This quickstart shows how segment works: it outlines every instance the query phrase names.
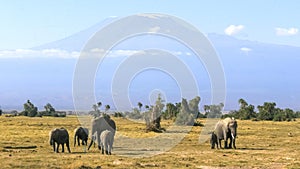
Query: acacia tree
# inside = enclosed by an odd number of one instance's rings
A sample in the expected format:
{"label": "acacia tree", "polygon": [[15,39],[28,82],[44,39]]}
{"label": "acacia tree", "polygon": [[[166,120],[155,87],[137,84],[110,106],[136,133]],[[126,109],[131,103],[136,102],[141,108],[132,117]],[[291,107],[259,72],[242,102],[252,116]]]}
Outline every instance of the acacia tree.
{"label": "acacia tree", "polygon": [[141,102],[137,102],[139,103],[137,104],[139,108],[140,112],[143,105]]}
{"label": "acacia tree", "polygon": [[24,107],[24,111],[23,111],[25,116],[34,117],[38,114],[38,108],[33,105],[30,100],[26,100],[28,101],[23,105]]}
{"label": "acacia tree", "polygon": [[257,106],[258,110],[259,110],[258,117],[259,120],[273,120],[275,114],[277,109],[275,108],[276,104],[277,103],[271,102],[266,102],[261,106],[262,105]]}
{"label": "acacia tree", "polygon": [[234,117],[237,118],[241,119],[242,120],[247,120],[253,118],[257,117],[256,116],[256,114],[254,110],[255,109],[254,105],[248,104],[245,100],[241,98],[240,100],[239,98],[239,102],[238,100],[240,106],[239,110],[235,112]]}
{"label": "acacia tree", "polygon": [[92,114],[90,115],[94,116],[94,118],[99,117],[101,113],[101,111],[99,110],[102,105],[102,104],[103,103],[99,102],[93,105],[92,106],[93,111],[92,111],[88,114]]}
{"label": "acacia tree", "polygon": [[105,112],[106,112],[110,109],[110,105],[105,105]]}

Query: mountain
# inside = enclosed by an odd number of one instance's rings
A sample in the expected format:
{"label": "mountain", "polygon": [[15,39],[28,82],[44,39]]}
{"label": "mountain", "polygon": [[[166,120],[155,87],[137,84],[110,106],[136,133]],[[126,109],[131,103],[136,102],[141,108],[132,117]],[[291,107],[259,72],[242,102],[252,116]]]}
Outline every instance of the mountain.
{"label": "mountain", "polygon": [[[300,82],[297,78],[300,71],[297,64],[300,63],[300,47],[264,43],[253,41],[239,39],[229,36],[212,33],[206,35],[214,47],[222,63],[226,80],[226,97],[225,110],[237,109],[238,105],[238,99],[243,98],[250,103],[256,105],[260,105],[267,101],[272,101],[276,102],[278,106],[283,108],[289,107],[300,111],[298,100],[300,100]],[[58,57],[44,57],[14,57],[1,59],[0,66],[0,72],[6,72],[1,74],[2,81],[0,91],[0,104],[3,109],[22,109],[22,105],[29,99],[41,109],[48,102],[58,109],[73,109],[73,97],[72,95],[73,77],[76,66],[77,59],[73,57],[62,58]],[[106,104],[114,105],[112,96],[117,94],[111,92],[111,84],[114,74],[120,65],[128,55],[135,51],[150,48],[164,49],[168,51],[172,51],[189,69],[193,74],[199,87],[201,102],[200,108],[205,104],[210,104],[211,94],[210,80],[204,65],[197,58],[190,49],[178,42],[168,38],[151,35],[147,35],[129,38],[112,49],[118,57],[106,57],[100,65],[95,78],[95,84],[96,98]],[[129,91],[128,97],[132,100],[132,105],[127,105],[127,108],[134,107],[138,101],[148,104],[153,101],[153,93],[157,93],[161,89],[164,94],[168,96],[167,101],[175,102],[181,99],[180,88],[173,77],[162,71],[154,70],[149,69],[138,73],[134,77],[131,84],[125,84]],[[40,51],[56,49],[67,53],[75,52],[79,53],[86,43],[97,31],[118,18],[109,18],[93,26],[66,38],[29,49],[35,51]],[[43,51],[39,54],[43,55]]]}

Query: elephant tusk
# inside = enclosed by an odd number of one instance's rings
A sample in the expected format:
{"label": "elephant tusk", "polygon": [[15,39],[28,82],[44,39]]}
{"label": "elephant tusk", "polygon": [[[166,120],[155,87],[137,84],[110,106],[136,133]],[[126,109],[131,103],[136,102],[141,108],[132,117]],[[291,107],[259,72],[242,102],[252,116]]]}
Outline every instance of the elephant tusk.
{"label": "elephant tusk", "polygon": [[231,134],[233,139],[235,139],[234,135],[233,134],[232,132]]}

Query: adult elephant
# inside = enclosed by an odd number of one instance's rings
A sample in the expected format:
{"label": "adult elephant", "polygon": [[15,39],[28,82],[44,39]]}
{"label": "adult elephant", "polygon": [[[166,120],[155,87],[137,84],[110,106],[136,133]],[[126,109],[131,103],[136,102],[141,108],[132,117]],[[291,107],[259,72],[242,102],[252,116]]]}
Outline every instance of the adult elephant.
{"label": "adult elephant", "polygon": [[[214,132],[216,135],[219,142],[220,148],[222,148],[221,141],[222,140],[224,140],[225,143],[224,148],[232,148],[232,145],[236,150],[235,142],[237,134],[237,121],[233,118],[229,118],[229,117],[222,120],[221,120],[216,124]],[[229,147],[228,145],[228,139],[230,139]]]}
{"label": "adult elephant", "polygon": [[100,138],[100,134],[105,130],[110,130],[113,136],[114,137],[116,130],[116,126],[115,122],[111,119],[109,115],[105,115],[98,118],[94,119],[93,118],[92,125],[92,133],[91,131],[92,138],[89,146],[88,149],[89,150],[93,143],[97,140],[98,148],[99,149],[101,149]]}

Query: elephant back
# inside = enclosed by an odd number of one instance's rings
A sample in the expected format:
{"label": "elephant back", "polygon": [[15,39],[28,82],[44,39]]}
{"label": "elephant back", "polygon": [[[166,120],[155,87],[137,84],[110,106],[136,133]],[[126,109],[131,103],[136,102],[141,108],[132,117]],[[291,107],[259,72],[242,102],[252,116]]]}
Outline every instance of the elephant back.
{"label": "elephant back", "polygon": [[95,133],[96,131],[100,133],[105,130],[108,130],[114,133],[115,133],[116,129],[116,125],[114,121],[108,117],[101,117],[94,119],[92,122],[92,133]]}
{"label": "elephant back", "polygon": [[52,137],[51,135],[52,140],[60,144],[62,144],[68,142],[69,138],[69,135],[67,130],[63,128],[57,129],[57,128],[53,130],[52,131]]}

